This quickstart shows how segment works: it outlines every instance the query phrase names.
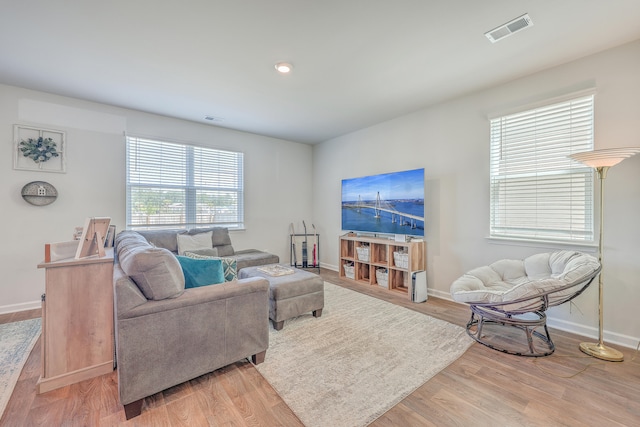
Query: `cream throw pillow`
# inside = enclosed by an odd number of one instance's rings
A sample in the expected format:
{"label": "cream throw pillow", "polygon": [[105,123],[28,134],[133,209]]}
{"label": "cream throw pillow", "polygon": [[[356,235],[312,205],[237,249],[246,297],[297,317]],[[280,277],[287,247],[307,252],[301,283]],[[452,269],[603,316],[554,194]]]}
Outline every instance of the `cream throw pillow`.
{"label": "cream throw pillow", "polygon": [[208,232],[195,234],[193,235],[181,234],[177,234],[177,240],[178,254],[183,256],[186,251],[192,251],[196,250],[212,248],[213,247],[212,240],[212,232],[210,231]]}

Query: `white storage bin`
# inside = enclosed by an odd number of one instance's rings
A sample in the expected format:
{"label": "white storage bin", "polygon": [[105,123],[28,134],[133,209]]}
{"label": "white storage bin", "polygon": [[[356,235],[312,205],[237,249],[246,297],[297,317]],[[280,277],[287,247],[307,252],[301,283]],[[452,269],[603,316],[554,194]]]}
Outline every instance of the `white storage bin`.
{"label": "white storage bin", "polygon": [[353,265],[345,264],[344,266],[345,276],[350,279],[354,279],[354,267]]}
{"label": "white storage bin", "polygon": [[376,276],[377,284],[382,287],[388,289],[388,277],[389,273],[388,273],[387,269],[377,269],[376,272]]}
{"label": "white storage bin", "polygon": [[369,247],[367,246],[358,246],[357,248],[356,246],[358,260],[366,262],[370,261],[369,260]]}
{"label": "white storage bin", "polygon": [[401,268],[408,269],[408,253],[398,252],[394,252],[394,265],[399,268]]}

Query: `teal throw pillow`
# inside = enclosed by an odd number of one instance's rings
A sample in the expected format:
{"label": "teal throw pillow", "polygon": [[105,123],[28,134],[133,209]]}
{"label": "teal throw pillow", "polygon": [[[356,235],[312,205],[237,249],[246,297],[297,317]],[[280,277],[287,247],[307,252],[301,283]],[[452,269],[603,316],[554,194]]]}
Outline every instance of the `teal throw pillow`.
{"label": "teal throw pillow", "polygon": [[196,259],[184,256],[176,256],[182,268],[185,279],[185,288],[191,288],[223,283],[225,282],[224,272],[221,260],[211,259]]}
{"label": "teal throw pillow", "polygon": [[203,260],[202,259],[222,260],[223,272],[226,282],[237,280],[237,263],[235,258],[225,257],[209,256],[194,252],[185,252],[185,256],[195,259]]}

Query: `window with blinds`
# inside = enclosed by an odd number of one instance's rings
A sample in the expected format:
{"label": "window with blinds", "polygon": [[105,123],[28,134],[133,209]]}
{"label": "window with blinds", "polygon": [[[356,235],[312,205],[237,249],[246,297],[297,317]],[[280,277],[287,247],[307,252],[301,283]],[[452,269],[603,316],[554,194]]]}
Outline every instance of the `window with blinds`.
{"label": "window with blinds", "polygon": [[243,202],[243,153],[226,151],[183,144],[133,137],[126,138],[127,175],[127,227],[133,229],[170,227],[175,228],[191,228],[215,225],[231,228],[243,228],[244,215]]}
{"label": "window with blinds", "polygon": [[569,242],[593,242],[594,237],[593,214],[593,170],[569,158],[569,154],[593,150],[593,94],[502,117],[491,120],[490,169],[490,237]]}

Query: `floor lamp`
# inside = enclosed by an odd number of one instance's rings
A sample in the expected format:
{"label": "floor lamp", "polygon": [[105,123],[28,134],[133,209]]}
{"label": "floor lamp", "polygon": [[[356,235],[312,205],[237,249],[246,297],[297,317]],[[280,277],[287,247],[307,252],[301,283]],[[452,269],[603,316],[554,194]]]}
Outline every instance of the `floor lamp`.
{"label": "floor lamp", "polygon": [[596,150],[587,152],[578,153],[568,156],[571,158],[593,168],[597,171],[600,183],[600,218],[599,241],[599,260],[602,268],[599,275],[599,343],[590,343],[584,342],[579,345],[581,351],[591,356],[608,361],[623,361],[623,354],[618,350],[605,346],[603,340],[603,258],[604,194],[604,181],[609,168],[616,165],[625,159],[634,155],[640,152],[640,147],[630,147],[626,148],[617,148]]}

